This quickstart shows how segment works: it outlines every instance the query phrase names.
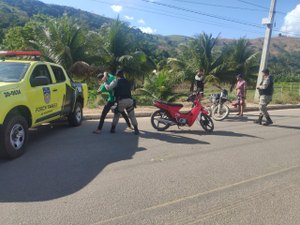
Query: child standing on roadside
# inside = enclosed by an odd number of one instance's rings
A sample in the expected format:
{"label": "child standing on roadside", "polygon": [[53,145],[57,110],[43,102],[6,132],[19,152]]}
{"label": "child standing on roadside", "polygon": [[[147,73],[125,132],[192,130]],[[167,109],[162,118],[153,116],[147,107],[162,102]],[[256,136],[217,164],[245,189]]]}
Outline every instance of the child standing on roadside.
{"label": "child standing on roadside", "polygon": [[236,87],[237,100],[233,105],[238,107],[238,111],[237,115],[239,116],[243,116],[244,109],[245,107],[246,89],[246,82],[243,78],[242,74],[238,74],[236,77],[237,80]]}

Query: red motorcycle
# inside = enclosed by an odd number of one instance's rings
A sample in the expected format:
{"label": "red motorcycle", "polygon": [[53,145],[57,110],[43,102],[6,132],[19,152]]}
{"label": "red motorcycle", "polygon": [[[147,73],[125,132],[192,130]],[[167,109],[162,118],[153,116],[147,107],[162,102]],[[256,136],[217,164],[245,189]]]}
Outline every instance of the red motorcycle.
{"label": "red motorcycle", "polygon": [[155,100],[153,105],[160,109],[152,113],[151,119],[151,123],[154,128],[159,131],[165,130],[171,126],[174,125],[180,126],[184,126],[188,125],[190,128],[194,124],[195,120],[199,119],[198,120],[203,129],[208,132],[212,132],[214,128],[214,124],[212,120],[208,115],[208,111],[203,107],[200,101],[203,94],[198,92],[191,94],[186,101],[193,102],[193,106],[191,110],[185,113],[179,111],[183,106],[183,104],[164,102],[166,101]]}

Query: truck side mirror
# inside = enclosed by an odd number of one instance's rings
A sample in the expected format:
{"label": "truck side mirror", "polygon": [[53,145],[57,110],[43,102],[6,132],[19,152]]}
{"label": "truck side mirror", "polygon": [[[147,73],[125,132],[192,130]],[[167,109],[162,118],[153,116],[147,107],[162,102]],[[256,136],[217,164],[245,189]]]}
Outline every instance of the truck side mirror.
{"label": "truck side mirror", "polygon": [[44,76],[36,76],[38,77],[34,77],[30,82],[32,87],[47,85],[51,84],[50,83],[50,79],[48,77]]}

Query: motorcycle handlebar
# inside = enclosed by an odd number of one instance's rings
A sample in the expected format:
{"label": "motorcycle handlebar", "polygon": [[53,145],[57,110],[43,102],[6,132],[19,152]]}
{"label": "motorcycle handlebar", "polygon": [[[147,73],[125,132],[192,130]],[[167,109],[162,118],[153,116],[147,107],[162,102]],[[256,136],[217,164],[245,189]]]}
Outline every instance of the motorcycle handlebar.
{"label": "motorcycle handlebar", "polygon": [[216,84],[212,85],[214,86],[221,90],[221,91],[225,90],[228,91],[224,88],[223,88],[220,86]]}

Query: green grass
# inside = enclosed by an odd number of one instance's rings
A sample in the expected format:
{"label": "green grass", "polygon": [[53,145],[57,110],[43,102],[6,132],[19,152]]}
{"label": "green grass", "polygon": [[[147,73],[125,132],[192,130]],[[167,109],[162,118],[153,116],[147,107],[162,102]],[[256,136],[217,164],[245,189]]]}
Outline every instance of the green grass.
{"label": "green grass", "polygon": [[[275,104],[299,104],[300,102],[300,83],[292,83],[283,82],[279,83],[275,83],[274,90],[273,100],[272,103]],[[254,102],[255,89],[248,89],[247,92],[246,101],[250,103]],[[212,92],[218,90],[209,85],[205,90],[206,96],[209,96]],[[233,92],[229,92],[229,98],[230,100],[234,100],[236,98],[235,93],[235,91],[231,91]],[[228,91],[230,88],[230,86],[225,84],[224,86]]]}
{"label": "green grass", "polygon": [[[273,99],[272,104],[300,104],[300,83],[292,83],[282,82],[280,83],[275,83]],[[105,104],[105,99],[101,96],[97,95],[96,90],[90,90],[89,95],[88,108],[96,108]],[[138,106],[149,106],[153,104],[153,99],[148,96],[143,95],[137,92],[133,92],[133,96],[137,101]],[[180,97],[175,101],[180,102],[185,100],[190,93],[189,89],[191,85],[188,83],[183,83],[175,89],[176,93],[182,93],[185,97]],[[210,84],[206,84],[205,89],[205,96],[203,100],[204,102],[208,101],[209,96],[215,93],[219,93],[220,91],[219,89]],[[247,89],[247,96],[246,100],[249,104],[254,102],[255,89]],[[237,98],[234,90],[231,92],[229,92],[229,100],[233,101]],[[230,84],[224,84],[220,86],[222,86],[229,91],[230,89]]]}
{"label": "green grass", "polygon": [[[300,102],[300,95],[299,84],[297,88],[296,84],[293,85],[293,89],[290,85],[284,85],[276,84],[274,88],[274,91],[272,103],[275,104],[299,104]],[[254,102],[254,100],[255,90],[247,90],[247,101],[250,102]]]}
{"label": "green grass", "polygon": [[291,87],[277,86],[276,84],[273,97],[273,103],[278,104],[286,104],[288,103],[293,104],[300,103],[300,90],[298,85],[298,89],[295,85],[295,87],[289,86]]}

